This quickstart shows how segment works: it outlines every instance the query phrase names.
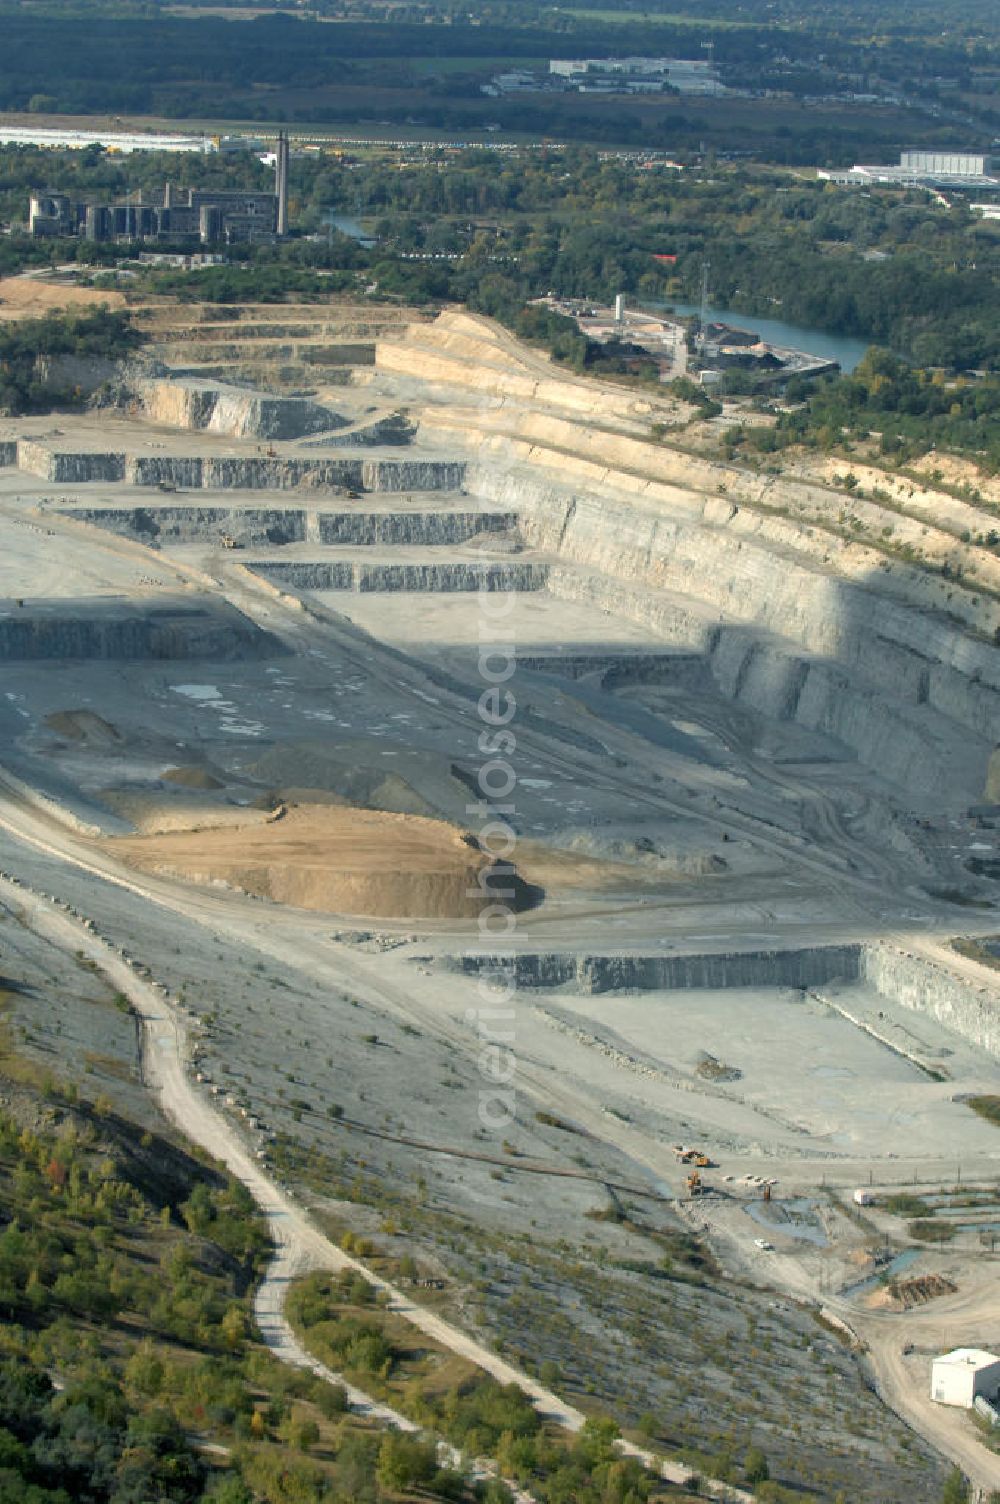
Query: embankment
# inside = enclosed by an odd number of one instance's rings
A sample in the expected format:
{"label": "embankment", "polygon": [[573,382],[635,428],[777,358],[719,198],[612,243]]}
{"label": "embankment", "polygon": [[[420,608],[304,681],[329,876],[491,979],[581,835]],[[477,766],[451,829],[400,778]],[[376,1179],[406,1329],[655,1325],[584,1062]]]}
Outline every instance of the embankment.
{"label": "embankment", "polygon": [[172,660],[205,659],[229,661],[276,656],[286,652],[280,642],[231,608],[163,605],[146,608],[130,606],[39,605],[19,608],[10,603],[10,609],[0,613],[0,661],[121,660]]}
{"label": "embankment", "polygon": [[981,984],[967,979],[945,965],[886,942],[786,949],[670,955],[526,953],[505,957],[476,954],[445,958],[441,964],[469,975],[512,975],[517,986],[524,989],[563,989],[587,995],[682,990],[756,988],[809,989],[837,984],[863,983],[889,1002],[930,1017],[971,1044],[1000,1058],[1000,991],[984,968]]}

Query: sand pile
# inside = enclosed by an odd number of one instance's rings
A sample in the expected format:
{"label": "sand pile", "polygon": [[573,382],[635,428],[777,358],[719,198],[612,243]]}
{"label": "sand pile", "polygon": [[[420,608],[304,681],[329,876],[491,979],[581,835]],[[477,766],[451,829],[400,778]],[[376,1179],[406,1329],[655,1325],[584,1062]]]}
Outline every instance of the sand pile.
{"label": "sand pile", "polygon": [[224,787],[223,783],[205,768],[196,766],[180,766],[166,769],[160,776],[162,780],[187,789],[205,791],[219,790]]}
{"label": "sand pile", "polygon": [[597,892],[659,892],[677,881],[680,873],[668,864],[644,864],[640,862],[607,858],[586,850],[552,847],[534,840],[526,839],[517,842],[517,861],[527,880],[534,882],[548,891],[553,889],[578,890]]}
{"label": "sand pile", "polygon": [[433,818],[439,813],[403,776],[372,764],[359,755],[350,761],[334,756],[322,742],[302,741],[279,744],[267,751],[249,770],[253,776],[270,784],[281,797],[289,798],[292,790],[318,790],[327,795],[334,795],[351,805],[374,810]]}
{"label": "sand pile", "polygon": [[[114,838],[106,847],[129,864],[150,872],[203,884],[224,883],[249,894],[306,909],[372,917],[474,918],[485,904],[496,901],[484,876],[492,864],[461,831],[443,822],[410,816],[322,805],[296,807],[270,823],[229,829],[193,831]],[[501,887],[515,887],[514,907],[527,908],[536,896],[522,881],[503,878]]]}
{"label": "sand pile", "polygon": [[194,833],[226,827],[242,828],[255,823],[265,824],[269,816],[266,810],[253,809],[208,798],[200,799],[194,794],[171,797],[136,790],[108,788],[100,791],[101,802],[128,822],[142,835],[152,835],[170,832],[185,832]]}
{"label": "sand pile", "polygon": [[94,745],[106,746],[121,742],[122,738],[116,727],[94,712],[84,709],[53,712],[45,717],[45,725],[59,735],[74,741]]}

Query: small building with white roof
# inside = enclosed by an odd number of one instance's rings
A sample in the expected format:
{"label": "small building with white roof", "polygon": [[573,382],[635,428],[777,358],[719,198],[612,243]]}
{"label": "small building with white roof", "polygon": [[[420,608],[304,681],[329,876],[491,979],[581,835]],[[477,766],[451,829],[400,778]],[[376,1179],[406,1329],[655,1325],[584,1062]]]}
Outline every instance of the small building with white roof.
{"label": "small building with white roof", "polygon": [[959,1348],[934,1359],[932,1364],[931,1397],[935,1402],[972,1409],[977,1396],[993,1402],[1000,1393],[1000,1357],[988,1351],[969,1348]]}

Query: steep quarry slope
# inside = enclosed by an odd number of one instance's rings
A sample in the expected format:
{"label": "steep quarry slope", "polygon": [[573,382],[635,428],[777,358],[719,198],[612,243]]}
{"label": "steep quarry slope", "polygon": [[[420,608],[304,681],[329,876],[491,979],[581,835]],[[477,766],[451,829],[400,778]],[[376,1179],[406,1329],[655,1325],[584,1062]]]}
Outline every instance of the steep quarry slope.
{"label": "steep quarry slope", "polygon": [[[846,492],[835,472],[785,458],[782,475],[714,463],[683,443],[709,443],[672,398],[569,377],[489,324],[454,311],[434,321],[393,310],[342,306],[147,311],[154,356],[174,367],[148,405],[12,421],[0,426],[0,791],[2,866],[39,891],[70,901],[197,1015],[199,1066],[236,1118],[304,1143],[338,1214],[370,1230],[394,1196],[409,1209],[395,1244],[479,1295],[464,1317],[634,1424],[644,1411],[663,1418],[663,1440],[716,1455],[720,1414],[736,1418],[740,1449],[764,1434],[773,1477],[831,1499],[938,1498],[933,1462],[895,1429],[843,1349],[798,1304],[807,1301],[870,1345],[863,1377],[963,1467],[971,1447],[965,1416],[926,1417],[927,1353],[1000,1336],[990,1251],[979,1241],[997,1220],[993,1189],[971,1210],[965,1193],[996,1181],[997,1132],[968,1102],[994,1091],[1000,1053],[996,976],[983,964],[996,918],[1000,856],[991,812],[979,803],[997,733],[996,561],[990,549],[965,541],[988,531],[973,498],[859,467]],[[915,1329],[866,1304],[883,1244],[955,1277],[958,1301],[942,1300]],[[962,1166],[947,1247],[919,1248],[905,1218],[878,1206],[858,1221],[851,1188],[928,1190],[931,1215]],[[506,1035],[509,972],[516,1005],[517,1090],[510,1124],[482,1118],[485,1043]],[[483,650],[513,639],[510,745],[483,738],[496,666]],[[763,1347],[800,1354],[800,1368],[742,1393],[731,1373],[753,1367]],[[670,1145],[700,1146],[708,1194],[689,1201],[690,1163]]]}
{"label": "steep quarry slope", "polygon": [[551,593],[629,617],[676,644],[705,654],[720,691],[764,713],[830,734],[902,791],[958,808],[983,795],[992,750],[1000,735],[1000,657],[994,639],[1000,620],[1000,563],[988,550],[960,541],[961,503],[941,496],[940,513],[924,487],[908,512],[908,496],[860,495],[802,479],[760,474],[706,459],[654,438],[652,426],[677,417],[677,409],[615,388],[549,373],[503,334],[467,314],[445,314],[432,326],[414,327],[378,342],[377,369],[408,392],[415,377],[426,384],[419,433],[470,455],[469,488],[493,504],[518,512],[526,541],[553,557],[547,584]]}
{"label": "steep quarry slope", "polygon": [[355,376],[374,363],[375,340],[427,317],[415,310],[331,304],[282,304],[215,306],[146,305],[135,312],[136,323],[149,335],[154,356],[171,368],[203,377],[263,386],[274,392],[301,387],[311,375],[329,385],[349,385]]}
{"label": "steep quarry slope", "polygon": [[174,378],[144,382],[138,387],[138,395],[151,421],[187,430],[201,430],[234,436],[272,440],[295,439],[302,436],[344,426],[346,421],[341,415],[305,398],[274,396],[221,383]]}

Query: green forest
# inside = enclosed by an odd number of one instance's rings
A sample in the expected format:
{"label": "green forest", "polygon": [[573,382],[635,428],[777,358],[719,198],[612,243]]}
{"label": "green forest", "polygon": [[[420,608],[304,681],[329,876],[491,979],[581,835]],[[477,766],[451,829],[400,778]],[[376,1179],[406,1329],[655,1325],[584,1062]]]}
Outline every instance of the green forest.
{"label": "green forest", "polygon": [[903,463],[936,448],[978,454],[990,470],[1000,468],[1000,376],[972,382],[909,366],[886,350],[872,349],[851,375],[807,385],[789,383],[788,398],[802,400],[793,410],[780,412],[775,428],[738,428],[728,431],[725,441],[731,455],[740,450],[772,453],[796,444],[827,450],[839,447],[845,434],[859,440],[877,436],[881,454],[892,462]]}
{"label": "green forest", "polygon": [[[274,1361],[255,1336],[251,1298],[270,1245],[250,1196],[239,1184],[200,1164],[176,1144],[117,1116],[108,1100],[83,1101],[72,1086],[45,1081],[38,1102],[59,1127],[28,1127],[5,1111],[0,1122],[0,1504],[402,1504],[417,1497],[504,1504],[510,1495],[501,1485],[475,1491],[448,1468],[419,1474],[418,1496],[411,1452],[349,1413],[344,1389]],[[22,1083],[39,1073],[7,1054],[3,1068]]]}
{"label": "green forest", "polygon": [[[866,6],[783,14],[761,0],[748,7],[725,3],[709,8],[614,4],[602,9],[559,7],[530,0],[499,0],[471,14],[441,0],[355,5],[352,0],[314,0],[303,8],[250,7],[251,12],[194,6],[184,15],[153,0],[53,0],[27,7],[0,3],[5,48],[0,59],[0,109],[38,113],[125,114],[186,118],[421,126],[469,133],[492,126],[537,137],[689,150],[704,140],[721,150],[753,151],[771,160],[843,163],[865,150],[878,153],[928,139],[964,146],[969,126],[950,112],[927,113],[940,96],[942,78],[980,129],[996,129],[1000,116],[981,77],[996,64],[998,39],[981,0],[967,11],[951,1],[954,30],[943,32],[940,15]],[[745,97],[710,101],[671,96],[606,99],[547,91],[514,98],[484,98],[480,87],[499,69],[520,64],[546,69],[550,57],[648,54],[698,57],[707,44],[726,84]],[[873,110],[848,103],[860,91],[883,101]]]}
{"label": "green forest", "polygon": [[[425,150],[403,161],[386,155],[342,159],[319,153],[294,158],[292,212],[297,238],[279,247],[230,247],[226,265],[197,273],[150,273],[145,287],[220,301],[327,295],[377,281],[380,295],[416,301],[461,301],[513,324],[528,300],[553,290],[562,296],[609,301],[619,290],[646,303],[696,300],[706,261],[713,300],[737,314],[775,317],[886,346],[915,365],[973,369],[1000,367],[1000,225],[974,215],[961,198],[945,208],[924,190],[874,189],[866,194],[779,169],[690,159],[682,168],[579,147],[535,152]],[[51,154],[23,148],[0,149],[0,215],[25,216],[28,191],[47,173],[74,195],[101,199],[170,179],[182,185],[267,187],[270,174],[254,159],[145,156],[115,160],[93,152]],[[0,237],[0,271],[75,257],[99,266],[123,255],[120,247],[65,240],[54,245]],[[328,228],[329,213],[361,217],[377,238],[371,248]]]}
{"label": "green forest", "polygon": [[55,316],[0,325],[0,412],[16,415],[75,405],[83,401],[80,393],[60,371],[58,356],[69,356],[93,359],[117,360],[141,344],[141,337],[132,326],[129,316],[99,308],[95,311],[65,317]]}

